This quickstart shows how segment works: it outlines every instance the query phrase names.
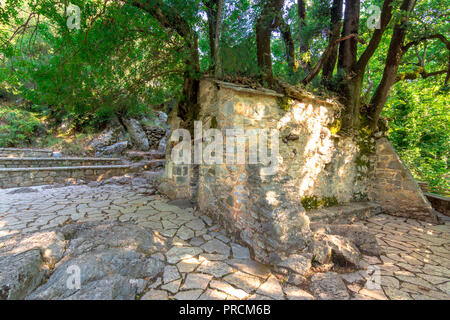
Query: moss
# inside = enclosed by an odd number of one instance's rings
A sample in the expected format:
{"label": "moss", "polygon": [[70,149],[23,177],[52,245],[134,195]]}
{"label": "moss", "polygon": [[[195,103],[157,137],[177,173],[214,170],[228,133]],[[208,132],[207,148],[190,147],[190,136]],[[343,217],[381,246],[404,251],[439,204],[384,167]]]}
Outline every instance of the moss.
{"label": "moss", "polygon": [[365,167],[367,168],[367,172],[359,172],[357,180],[361,180],[367,176],[369,172],[373,170],[373,165],[370,160],[371,156],[376,152],[376,146],[375,141],[372,137],[372,130],[367,126],[362,126],[359,130],[359,135],[357,139],[357,142],[359,150],[359,154],[355,161],[358,169]]}
{"label": "moss", "polygon": [[342,122],[340,119],[336,119],[331,125],[329,128],[330,132],[334,135],[335,135],[341,130]]}
{"label": "moss", "polygon": [[317,196],[308,196],[301,199],[302,206],[307,210],[318,209],[318,208],[329,207],[333,206],[338,205],[338,201],[337,201],[336,197],[325,197],[319,200]]}
{"label": "moss", "polygon": [[211,128],[216,129],[218,125],[218,123],[216,117],[214,116],[211,120]]}
{"label": "moss", "polygon": [[281,97],[277,98],[277,102],[280,108],[280,109],[285,111],[289,110],[292,104],[292,99],[286,96]]}

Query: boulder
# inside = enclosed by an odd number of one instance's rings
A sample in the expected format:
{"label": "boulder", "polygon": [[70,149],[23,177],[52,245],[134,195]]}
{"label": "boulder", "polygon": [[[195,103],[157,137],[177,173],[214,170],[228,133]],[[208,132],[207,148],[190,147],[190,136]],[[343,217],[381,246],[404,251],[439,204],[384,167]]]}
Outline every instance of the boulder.
{"label": "boulder", "polygon": [[326,264],[333,262],[343,266],[350,266],[355,267],[359,265],[361,254],[357,247],[352,242],[345,238],[337,235],[330,235],[322,233],[316,233],[313,238],[313,240],[310,245],[310,251],[313,255],[313,260],[322,264]]}
{"label": "boulder", "polygon": [[149,143],[145,132],[141,126],[138,120],[132,118],[128,119],[123,118],[123,122],[127,129],[129,133],[134,145],[140,150],[145,151],[149,150]]}
{"label": "boulder", "polygon": [[167,144],[169,132],[169,130],[168,130],[165,136],[159,141],[158,148],[157,147],[158,152],[163,153],[165,154],[167,149]]}
{"label": "boulder", "polygon": [[29,235],[25,235],[15,236],[3,242],[0,248],[0,300],[9,299],[23,299],[32,292],[44,282],[50,273],[50,269],[55,263],[61,259],[64,253],[66,242],[62,234],[54,231],[48,231],[44,232],[40,232]]}
{"label": "boulder", "polygon": [[119,155],[123,153],[128,147],[128,141],[120,141],[122,142],[118,142],[112,145],[99,150],[96,154],[97,156],[108,155]]}
{"label": "boulder", "polygon": [[110,127],[104,130],[101,134],[96,137],[89,143],[88,147],[97,152],[98,151],[103,149],[118,142],[120,138],[123,134],[123,128],[119,125],[115,125],[114,127]]}
{"label": "boulder", "polygon": [[372,256],[380,256],[380,248],[376,239],[375,235],[372,234],[367,227],[359,224],[312,224],[310,228],[314,231],[320,230],[328,234],[341,236],[347,239],[353,243],[358,248],[361,253]]}
{"label": "boulder", "polygon": [[[151,256],[158,252],[166,252],[168,248],[168,240],[151,230],[133,224],[113,222],[109,223],[99,222],[81,224],[75,223],[69,224],[59,229],[68,243],[63,256],[58,259],[47,282],[26,296],[26,299],[81,299],[85,300],[126,299],[134,299],[137,294],[142,294],[148,283],[164,270],[164,262]],[[75,286],[76,282],[69,282],[76,273],[69,271],[78,269],[80,287]]]}
{"label": "boulder", "polygon": [[166,195],[169,199],[174,200],[177,198],[176,190],[172,184],[166,181],[164,181],[158,185],[158,191],[162,194]]}

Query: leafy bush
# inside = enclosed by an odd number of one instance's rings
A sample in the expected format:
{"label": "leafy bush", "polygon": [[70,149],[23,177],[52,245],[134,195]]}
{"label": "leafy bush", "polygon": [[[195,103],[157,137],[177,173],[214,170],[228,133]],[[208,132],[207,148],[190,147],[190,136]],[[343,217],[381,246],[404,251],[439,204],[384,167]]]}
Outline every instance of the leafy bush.
{"label": "leafy bush", "polygon": [[25,146],[33,142],[33,139],[36,135],[36,133],[43,130],[40,120],[32,113],[23,110],[10,108],[11,107],[0,107],[0,147],[16,147]]}
{"label": "leafy bush", "polygon": [[400,155],[418,181],[428,182],[430,186],[450,190],[450,177],[449,173],[450,155],[450,116],[449,107],[450,101],[448,93],[431,80],[423,81],[415,83],[405,82],[397,84],[383,113],[389,120],[389,137]]}

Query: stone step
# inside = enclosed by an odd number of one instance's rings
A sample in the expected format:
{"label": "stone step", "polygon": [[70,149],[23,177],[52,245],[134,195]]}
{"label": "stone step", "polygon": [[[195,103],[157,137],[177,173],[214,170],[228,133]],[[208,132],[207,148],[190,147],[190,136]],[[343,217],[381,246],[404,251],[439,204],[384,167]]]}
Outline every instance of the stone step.
{"label": "stone step", "polygon": [[131,170],[130,165],[106,165],[102,166],[82,166],[60,167],[21,168],[0,168],[0,188],[5,189],[5,188],[26,187],[32,186],[47,185],[70,182],[76,180],[93,181],[110,177],[123,175]]}
{"label": "stone step", "polygon": [[0,157],[0,168],[27,168],[50,167],[74,167],[85,166],[108,165],[118,165],[122,164],[122,160],[119,158],[92,158],[88,157],[84,158],[75,157],[59,158],[38,157],[28,158],[18,158],[12,157],[8,158]]}
{"label": "stone step", "polygon": [[164,168],[165,162],[165,160],[163,159],[158,159],[154,160],[145,160],[141,162],[144,164],[144,169],[147,170],[153,171],[157,171]]}
{"label": "stone step", "polygon": [[153,160],[164,159],[166,155],[163,153],[156,150],[151,150],[147,152],[141,151],[128,151],[126,154],[128,159],[133,160]]}
{"label": "stone step", "polygon": [[40,157],[48,157],[52,156],[53,150],[41,149],[17,148],[0,148],[0,157],[35,157],[33,158]]}
{"label": "stone step", "polygon": [[306,211],[306,215],[309,217],[311,222],[337,223],[342,224],[348,224],[356,221],[365,220],[375,215],[382,213],[382,209],[380,205],[372,202],[353,202],[326,208],[316,209]]}

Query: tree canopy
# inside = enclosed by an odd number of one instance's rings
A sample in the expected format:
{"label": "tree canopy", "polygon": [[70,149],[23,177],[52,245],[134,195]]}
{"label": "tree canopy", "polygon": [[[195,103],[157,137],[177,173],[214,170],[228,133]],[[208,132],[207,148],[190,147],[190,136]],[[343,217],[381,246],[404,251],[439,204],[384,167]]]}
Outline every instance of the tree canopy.
{"label": "tree canopy", "polygon": [[[449,8],[446,0],[166,0],[74,0],[68,1],[34,0],[4,0],[0,8],[0,32],[1,52],[0,79],[4,92],[23,95],[36,111],[49,114],[56,121],[69,117],[79,125],[104,123],[113,115],[136,112],[148,106],[176,99],[180,117],[186,121],[196,115],[196,92],[199,78],[206,74],[227,80],[260,85],[286,91],[291,86],[303,87],[318,94],[328,94],[337,97],[345,107],[342,119],[343,131],[357,131],[363,128],[372,134],[385,129],[384,118],[391,122],[391,138],[414,165],[425,168],[426,158],[435,165],[434,169],[424,169],[417,174],[428,175],[432,172],[440,176],[448,169],[448,96],[450,73]],[[79,27],[69,27],[77,18],[73,6],[79,8]],[[432,152],[424,151],[424,143]]]}

